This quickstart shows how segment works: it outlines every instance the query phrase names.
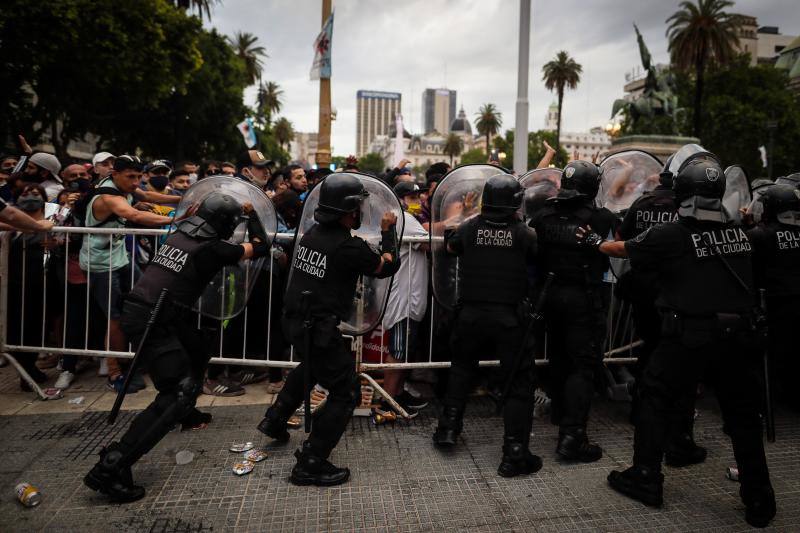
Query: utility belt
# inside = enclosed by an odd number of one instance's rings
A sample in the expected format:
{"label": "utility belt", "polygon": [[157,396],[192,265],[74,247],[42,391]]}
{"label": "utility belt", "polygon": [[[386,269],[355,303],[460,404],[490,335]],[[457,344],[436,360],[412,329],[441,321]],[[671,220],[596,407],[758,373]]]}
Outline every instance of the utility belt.
{"label": "utility belt", "polygon": [[674,310],[660,307],[659,312],[662,318],[662,326],[661,331],[662,335],[674,337],[683,335],[686,331],[702,331],[715,333],[725,340],[741,333],[753,333],[757,331],[759,322],[755,313],[715,313],[700,315],[684,314]]}
{"label": "utility belt", "polygon": [[[169,321],[189,319],[195,312],[191,307],[167,298],[163,303],[158,318],[158,322],[162,324]],[[156,303],[146,301],[134,293],[128,293],[123,296],[123,301],[125,306],[131,305],[137,308],[141,312],[140,316],[142,321],[146,322]]]}

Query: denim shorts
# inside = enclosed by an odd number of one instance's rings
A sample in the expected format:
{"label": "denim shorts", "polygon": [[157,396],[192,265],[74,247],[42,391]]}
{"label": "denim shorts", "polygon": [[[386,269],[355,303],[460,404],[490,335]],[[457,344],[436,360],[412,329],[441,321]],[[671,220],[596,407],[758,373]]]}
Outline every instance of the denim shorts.
{"label": "denim shorts", "polygon": [[106,270],[98,271],[92,271],[88,273],[91,296],[102,310],[104,316],[116,321],[121,317],[122,311],[123,295],[128,293],[140,276],[141,272],[135,264],[133,268],[133,278],[131,272],[131,266],[127,265],[119,269],[111,271]]}

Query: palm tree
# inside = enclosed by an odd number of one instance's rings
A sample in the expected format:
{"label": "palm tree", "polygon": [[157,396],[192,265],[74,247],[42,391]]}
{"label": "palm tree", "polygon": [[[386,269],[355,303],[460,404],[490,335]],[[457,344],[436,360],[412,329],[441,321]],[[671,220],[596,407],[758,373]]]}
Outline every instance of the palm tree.
{"label": "palm tree", "polygon": [[274,134],[276,139],[281,147],[282,148],[286,145],[288,150],[289,143],[294,140],[295,134],[292,123],[284,117],[280,117],[275,123],[274,128]]}
{"label": "palm tree", "polygon": [[233,39],[228,39],[236,54],[244,63],[248,84],[254,84],[256,80],[260,79],[263,67],[262,57],[268,57],[266,50],[263,46],[257,45],[258,37],[248,32],[236,32]]}
{"label": "palm tree", "polygon": [[459,135],[454,133],[450,133],[446,139],[443,149],[443,154],[449,155],[450,159],[450,165],[452,168],[453,162],[453,158],[458,156],[462,153],[464,145],[463,139]]}
{"label": "palm tree", "polygon": [[216,4],[220,4],[222,0],[172,0],[172,3],[177,7],[187,11],[192,10],[196,10],[201,21],[204,13],[209,20],[212,13],[210,13],[211,7]]}
{"label": "palm tree", "polygon": [[486,147],[487,155],[490,151],[490,138],[498,133],[502,124],[502,114],[497,109],[495,105],[491,103],[487,103],[480,107],[477,114],[476,127],[478,132],[486,137]]}
{"label": "palm tree", "polygon": [[555,149],[559,150],[563,100],[565,89],[575,90],[580,80],[580,75],[582,72],[582,66],[569,56],[567,52],[562,50],[558,52],[555,58],[544,65],[542,69],[545,86],[550,91],[554,90],[557,92],[558,104],[558,111]]}
{"label": "palm tree", "polygon": [[680,9],[667,19],[668,27],[666,32],[669,42],[669,49],[672,65],[678,69],[686,71],[694,70],[695,78],[695,86],[693,120],[693,134],[698,137],[700,133],[704,74],[707,67],[713,64],[726,64],[735,56],[739,41],[737,31],[740,22],[737,16],[726,13],[725,9],[734,5],[731,0],[697,0],[697,4],[684,0],[680,5]]}
{"label": "palm tree", "polygon": [[281,111],[282,105],[282,100],[283,92],[277,83],[269,81],[266,85],[260,83],[257,95],[257,113],[265,122],[269,126],[271,122],[271,117]]}

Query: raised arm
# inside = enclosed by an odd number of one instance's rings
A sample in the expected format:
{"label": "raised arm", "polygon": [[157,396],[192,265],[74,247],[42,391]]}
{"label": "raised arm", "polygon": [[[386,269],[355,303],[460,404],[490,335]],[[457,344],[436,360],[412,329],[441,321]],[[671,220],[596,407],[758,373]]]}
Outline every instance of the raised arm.
{"label": "raised arm", "polygon": [[142,211],[135,209],[121,196],[107,195],[102,195],[99,199],[94,202],[102,201],[109,210],[116,215],[138,225],[149,226],[162,226],[172,223],[172,218],[167,216],[158,215],[147,211]]}

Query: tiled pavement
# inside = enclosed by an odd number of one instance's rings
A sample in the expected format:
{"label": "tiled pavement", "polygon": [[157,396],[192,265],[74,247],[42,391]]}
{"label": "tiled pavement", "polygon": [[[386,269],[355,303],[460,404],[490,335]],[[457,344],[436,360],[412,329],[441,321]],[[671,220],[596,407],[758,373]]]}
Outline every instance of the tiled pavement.
{"label": "tiled pavement", "polygon": [[[293,486],[286,482],[302,432],[295,432],[289,445],[277,449],[249,475],[237,478],[229,469],[237,455],[227,451],[233,441],[267,442],[254,428],[263,411],[263,405],[220,406],[214,398],[212,425],[207,430],[170,434],[134,468],[135,479],[149,490],[145,499],[129,505],[111,505],[82,485],[81,478],[96,459],[97,450],[122,430],[135,412],[124,412],[115,426],[105,425],[107,395],[98,390],[74,391],[58,402],[39,402],[26,395],[28,405],[9,406],[11,391],[7,369],[1,369],[0,380],[0,451],[0,531],[356,531],[720,531],[747,531],[737,485],[724,477],[725,468],[733,463],[732,452],[712,400],[701,401],[696,438],[710,450],[704,465],[683,469],[666,468],[665,507],[653,510],[616,494],[607,487],[605,477],[610,469],[626,465],[631,455],[632,431],[626,421],[626,405],[599,401],[593,412],[590,432],[607,452],[600,462],[590,465],[563,465],[555,459],[556,429],[537,420],[531,448],[544,457],[544,469],[535,475],[508,480],[496,476],[502,422],[487,399],[471,401],[460,445],[450,454],[441,454],[433,449],[429,439],[436,421],[431,407],[413,422],[375,427],[367,418],[355,418],[332,458],[335,463],[349,466],[354,474],[347,485],[325,489]],[[778,516],[773,525],[776,531],[800,531],[800,434],[797,416],[778,412],[778,443],[766,445],[774,484],[778,497]],[[40,488],[44,502],[28,510],[14,500],[13,487],[24,480]],[[174,453],[185,448],[196,454],[193,463],[177,467]],[[90,404],[74,406],[65,403],[71,396],[99,394]],[[268,398],[253,392],[237,400],[241,403]],[[41,412],[46,403],[62,405],[61,412]],[[145,393],[130,404],[147,403]],[[86,379],[87,390],[97,380]]]}

